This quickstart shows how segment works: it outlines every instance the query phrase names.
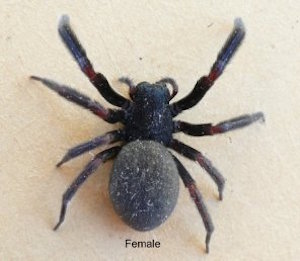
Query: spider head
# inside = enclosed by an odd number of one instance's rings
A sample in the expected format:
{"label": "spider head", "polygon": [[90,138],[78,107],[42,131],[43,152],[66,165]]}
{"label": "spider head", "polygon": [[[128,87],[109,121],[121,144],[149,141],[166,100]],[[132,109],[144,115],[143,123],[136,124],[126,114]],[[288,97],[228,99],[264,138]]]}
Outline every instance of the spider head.
{"label": "spider head", "polygon": [[167,87],[165,83],[159,83],[151,84],[147,82],[140,82],[135,88],[134,94],[133,96],[133,100],[137,102],[141,102],[144,103],[149,102],[157,104],[168,104],[168,103],[170,99],[170,94]]}

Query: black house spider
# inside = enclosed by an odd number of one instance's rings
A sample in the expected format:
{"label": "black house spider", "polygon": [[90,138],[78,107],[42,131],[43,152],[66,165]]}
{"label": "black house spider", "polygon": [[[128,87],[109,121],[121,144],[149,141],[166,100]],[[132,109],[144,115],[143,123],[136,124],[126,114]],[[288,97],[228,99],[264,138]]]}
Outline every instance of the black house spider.
{"label": "black house spider", "polygon": [[[97,154],[87,165],[66,191],[63,195],[62,204],[59,221],[53,230],[57,230],[64,220],[68,203],[85,180],[104,162],[117,156],[110,180],[110,196],[116,211],[127,224],[137,230],[145,231],[153,229],[165,221],[172,212],[177,202],[180,176],[195,203],[202,218],[207,232],[206,239],[206,251],[209,252],[209,243],[214,227],[201,195],[192,177],[178,159],[165,148],[169,148],[196,162],[206,171],[217,185],[219,193],[219,197],[221,201],[225,181],[222,175],[202,153],[173,138],[173,133],[180,132],[195,136],[215,135],[247,126],[259,120],[263,121],[264,117],[262,111],[249,115],[245,115],[215,124],[192,124],[182,121],[173,120],[173,118],[183,111],[191,108],[199,102],[221,74],[229,61],[240,45],[245,35],[245,31],[241,19],[236,19],[233,30],[220,52],[208,75],[200,78],[191,92],[185,97],[176,102],[170,103],[177,93],[178,87],[175,81],[170,78],[164,78],[154,84],[142,82],[135,86],[129,78],[120,78],[120,81],[128,85],[131,100],[126,99],[113,90],[104,75],[95,72],[92,65],[79,41],[69,25],[69,20],[67,16],[62,16],[59,25],[59,34],[83,72],[106,100],[121,109],[106,109],[96,101],[70,87],[59,84],[49,79],[31,76],[32,79],[39,81],[64,98],[90,111],[109,123],[120,122],[125,126],[121,129],[112,131],[81,144],[71,148],[57,165],[57,167],[78,156],[99,146],[120,141],[124,142],[124,146],[114,146]],[[173,90],[170,94],[167,85],[171,86]]]}

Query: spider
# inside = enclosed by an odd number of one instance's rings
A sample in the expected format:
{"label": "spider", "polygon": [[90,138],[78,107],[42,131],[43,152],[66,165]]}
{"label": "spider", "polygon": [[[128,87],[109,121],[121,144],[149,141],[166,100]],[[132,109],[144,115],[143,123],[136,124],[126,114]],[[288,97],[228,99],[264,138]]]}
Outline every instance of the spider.
{"label": "spider", "polygon": [[[196,105],[204,96],[221,74],[245,37],[245,30],[241,19],[236,18],[233,29],[219,54],[208,75],[200,78],[191,92],[183,98],[175,102],[169,103],[176,95],[178,91],[178,86],[172,78],[164,78],[153,84],[142,82],[136,85],[128,77],[123,77],[118,80],[129,86],[130,101],[114,91],[103,74],[95,72],[93,67],[85,51],[71,27],[68,16],[64,15],[60,19],[58,31],[61,38],[85,75],[107,101],[120,109],[106,109],[101,104],[70,87],[55,82],[46,78],[31,76],[31,79],[39,81],[52,90],[69,101],[89,110],[97,116],[109,123],[122,123],[124,127],[107,133],[69,149],[57,166],[58,167],[70,160],[99,146],[122,141],[124,146],[114,146],[95,155],[69,187],[63,195],[59,220],[53,230],[58,229],[64,220],[68,203],[88,177],[96,171],[98,167],[108,160],[116,157],[109,183],[110,198],[117,213],[128,226],[140,231],[147,231],[153,229],[163,223],[170,215],[175,207],[177,201],[179,188],[179,177],[181,178],[201,216],[206,230],[206,250],[208,254],[210,240],[214,227],[200,192],[197,187],[194,180],[176,156],[166,149],[169,148],[197,163],[204,169],[217,185],[220,199],[221,201],[225,182],[224,178],[208,159],[199,151],[173,138],[173,133],[180,132],[194,136],[202,136],[219,134],[247,126],[257,121],[264,121],[264,116],[262,112],[244,115],[213,125],[209,123],[205,124],[193,124],[173,119],[178,114]],[[169,92],[168,86],[172,87],[172,92]]]}

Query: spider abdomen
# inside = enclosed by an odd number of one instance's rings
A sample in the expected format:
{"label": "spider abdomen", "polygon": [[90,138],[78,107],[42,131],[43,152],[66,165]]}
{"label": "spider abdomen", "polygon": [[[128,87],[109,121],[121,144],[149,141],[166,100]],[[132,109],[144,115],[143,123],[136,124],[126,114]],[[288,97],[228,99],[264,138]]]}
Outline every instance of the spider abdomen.
{"label": "spider abdomen", "polygon": [[164,146],[156,142],[148,140],[138,140],[125,145],[122,149],[115,160],[109,186],[110,197],[117,213],[123,220],[127,224],[136,230],[145,231],[153,229],[163,223],[171,214],[177,202],[179,190],[179,174],[175,163],[171,155]]}

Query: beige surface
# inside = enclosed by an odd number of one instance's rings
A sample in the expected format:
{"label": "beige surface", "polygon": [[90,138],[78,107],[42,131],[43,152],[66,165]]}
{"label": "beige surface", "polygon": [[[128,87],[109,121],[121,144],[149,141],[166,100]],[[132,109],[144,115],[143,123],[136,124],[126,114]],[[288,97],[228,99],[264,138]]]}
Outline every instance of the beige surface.
{"label": "beige surface", "polygon": [[[2,1],[0,20],[0,90],[0,123],[1,129],[0,142],[0,260],[300,260],[300,233],[299,120],[300,44],[299,1],[223,1],[159,1],[119,1],[68,1],[63,4],[59,1],[9,1]],[[57,220],[63,192],[93,154],[88,154],[67,164],[60,169],[54,167],[67,148],[117,127],[103,122],[87,112],[68,103],[28,78],[31,74],[46,76],[71,85],[109,106],[82,74],[59,39],[57,33],[57,20],[62,13],[69,13],[73,25],[96,68],[106,75],[118,92],[126,95],[127,88],[116,81],[119,76],[129,75],[137,82],[145,80],[153,82],[164,76],[173,76],[180,86],[179,98],[186,95],[199,77],[207,72],[232,27],[233,17],[242,16],[247,29],[246,41],[223,75],[199,105],[178,117],[195,123],[216,122],[245,113],[263,111],[266,116],[266,125],[256,124],[246,129],[215,137],[196,138],[180,134],[176,136],[181,140],[203,151],[223,173],[227,180],[223,203],[216,200],[217,191],[213,183],[199,166],[185,159],[182,160],[196,180],[204,196],[215,225],[210,255],[204,253],[205,233],[201,219],[182,184],[178,204],[171,218],[161,227],[151,232],[143,233],[136,232],[125,226],[114,213],[107,191],[110,162],[97,172],[76,195],[68,211],[65,223],[56,234],[51,229]],[[159,240],[162,246],[159,250],[135,249],[124,249],[125,238],[136,240]]]}

